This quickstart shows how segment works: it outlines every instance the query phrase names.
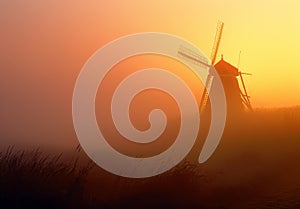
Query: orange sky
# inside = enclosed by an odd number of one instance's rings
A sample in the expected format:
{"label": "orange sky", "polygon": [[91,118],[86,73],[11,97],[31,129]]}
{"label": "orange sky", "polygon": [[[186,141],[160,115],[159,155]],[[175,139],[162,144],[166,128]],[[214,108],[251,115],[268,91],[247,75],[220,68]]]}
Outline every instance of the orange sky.
{"label": "orange sky", "polygon": [[[290,0],[279,3],[271,0],[265,1],[256,0],[250,1],[230,0],[222,1],[218,0],[206,1],[143,1],[131,0],[110,2],[104,1],[65,1],[42,2],[38,1],[16,2],[5,1],[0,3],[1,16],[2,44],[1,57],[12,57],[33,63],[35,58],[43,57],[49,61],[49,53],[61,53],[70,57],[66,62],[71,62],[73,57],[80,58],[81,62],[75,63],[77,69],[67,69],[76,73],[86,58],[95,50],[107,42],[123,35],[137,32],[152,31],[165,32],[175,34],[189,40],[195,44],[209,56],[212,46],[217,20],[225,21],[225,27],[219,53],[224,55],[225,59],[235,65],[237,64],[239,51],[242,51],[240,68],[244,71],[253,73],[255,75],[246,79],[254,106],[287,106],[300,104],[299,89],[300,63],[297,59],[300,53],[300,15],[298,11],[300,7],[299,1]],[[28,75],[35,76],[35,69],[24,69]],[[57,65],[61,64],[61,59],[52,59]],[[27,49],[26,54],[21,53],[19,48]],[[7,47],[11,48],[12,54],[7,54]],[[73,72],[61,72],[66,75]]]}
{"label": "orange sky", "polygon": [[[242,50],[240,66],[242,71],[254,73],[252,77],[246,77],[246,83],[254,107],[274,107],[300,105],[300,93],[300,63],[299,59],[300,51],[300,2],[296,0],[288,0],[279,2],[270,0],[258,0],[246,1],[236,0],[182,1],[178,0],[168,1],[160,1],[156,0],[148,1],[135,0],[121,1],[44,1],[32,0],[30,1],[0,1],[0,56],[1,74],[0,81],[1,111],[2,123],[4,117],[5,125],[4,135],[11,135],[15,126],[22,127],[17,130],[20,135],[30,138],[36,134],[63,134],[67,125],[70,129],[71,136],[72,129],[69,123],[61,120],[62,114],[70,118],[70,109],[72,93],[75,80],[82,66],[91,54],[106,43],[124,35],[138,32],[153,31],[170,33],[183,37],[196,45],[209,56],[212,47],[217,21],[222,20],[225,25],[218,58],[224,53],[224,59],[234,65],[237,64],[239,51]],[[49,123],[55,124],[51,130],[45,128]],[[42,127],[32,132],[27,132],[35,126]]]}

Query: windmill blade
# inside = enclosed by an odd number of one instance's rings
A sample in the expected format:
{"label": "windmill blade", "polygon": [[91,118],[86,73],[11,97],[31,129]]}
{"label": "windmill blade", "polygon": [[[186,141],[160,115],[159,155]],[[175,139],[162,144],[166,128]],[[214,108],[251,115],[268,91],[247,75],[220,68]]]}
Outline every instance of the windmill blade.
{"label": "windmill blade", "polygon": [[209,98],[209,92],[212,85],[213,77],[214,76],[208,75],[205,86],[204,91],[201,98],[200,105],[200,112],[203,112],[204,108],[206,105]]}
{"label": "windmill blade", "polygon": [[[208,63],[208,59],[183,46],[180,46],[180,48],[177,56],[185,59],[195,64],[199,65],[203,67],[203,66],[209,69],[212,65]],[[210,86],[211,88],[213,78],[212,75],[208,74],[204,88],[201,99],[200,104],[200,111],[203,111],[204,107],[205,107],[208,100],[209,92]]]}
{"label": "windmill blade", "polygon": [[239,72],[240,74],[247,75],[254,75],[251,73]]}
{"label": "windmill blade", "polygon": [[187,48],[188,47],[181,46],[180,47],[177,54],[178,57],[183,58],[188,61],[201,66],[204,67],[209,67],[211,66],[206,58]]}
{"label": "windmill blade", "polygon": [[[218,51],[222,35],[224,24],[224,23],[219,21],[218,23],[217,30],[215,37],[214,44],[212,49],[211,58],[211,64],[209,64],[206,58],[204,58],[191,50],[185,47],[181,46],[178,52],[177,56],[188,60],[196,64],[203,66],[208,67],[210,72],[211,70],[210,69],[214,65]],[[200,103],[200,111],[203,111],[209,98],[209,92],[212,84],[213,76],[213,75],[209,72],[205,85],[204,91],[201,98]]]}
{"label": "windmill blade", "polygon": [[223,31],[224,23],[219,21],[217,27],[217,31],[215,37],[214,43],[211,54],[211,59],[212,65],[214,65],[218,51],[222,35]]}
{"label": "windmill blade", "polygon": [[242,102],[248,109],[252,111],[253,110],[251,104],[244,98],[242,98]]}
{"label": "windmill blade", "polygon": [[250,97],[247,92],[243,77],[241,72],[239,72],[239,73],[241,80],[244,91],[244,95],[243,93],[242,95],[245,99],[247,102],[246,102],[249,109],[252,110],[252,106],[251,105],[249,97],[250,99]]}

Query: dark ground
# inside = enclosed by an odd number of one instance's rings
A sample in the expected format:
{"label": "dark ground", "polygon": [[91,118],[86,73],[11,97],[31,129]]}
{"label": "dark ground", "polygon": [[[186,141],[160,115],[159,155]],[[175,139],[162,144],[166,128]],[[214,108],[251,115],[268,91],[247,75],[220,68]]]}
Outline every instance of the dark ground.
{"label": "dark ground", "polygon": [[300,208],[300,108],[294,108],[271,110],[260,109],[248,115],[242,120],[233,121],[227,125],[221,142],[213,156],[204,165],[193,164],[193,160],[183,162],[175,168],[161,175],[146,179],[130,179],[114,176],[99,168],[92,163],[87,163],[86,157],[78,147],[73,154],[72,160],[66,161],[61,159],[60,155],[50,156],[38,150],[32,151],[19,151],[11,146],[0,154],[0,194],[1,208],[138,208],[228,208],[232,209],[249,208],[277,208],[296,209]]}

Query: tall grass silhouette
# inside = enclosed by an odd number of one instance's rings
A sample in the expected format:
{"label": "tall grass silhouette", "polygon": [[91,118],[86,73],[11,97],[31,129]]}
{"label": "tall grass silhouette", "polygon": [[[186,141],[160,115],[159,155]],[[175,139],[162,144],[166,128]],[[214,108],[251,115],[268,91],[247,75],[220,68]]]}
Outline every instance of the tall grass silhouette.
{"label": "tall grass silhouette", "polygon": [[87,176],[93,165],[90,163],[83,167],[78,166],[79,157],[78,156],[69,162],[65,162],[61,161],[62,153],[54,156],[44,154],[38,149],[31,151],[19,151],[14,148],[14,146],[9,146],[7,150],[0,153],[0,188],[1,206],[6,206],[3,208],[56,208],[69,207],[71,208],[75,206],[79,208],[85,203],[84,188]]}
{"label": "tall grass silhouette", "polygon": [[38,149],[31,151],[19,151],[13,145],[0,153],[0,208],[117,208],[152,208],[185,208],[231,208],[287,208],[300,208],[300,171],[299,164],[300,156],[299,151],[300,141],[300,107],[268,110],[264,109],[258,109],[235,120],[229,121],[218,149],[206,164],[199,165],[187,160],[167,172],[155,177],[144,179],[130,179],[113,175],[94,165],[81,150],[79,146],[73,151],[73,157],[68,160],[63,159],[65,154],[49,155]]}

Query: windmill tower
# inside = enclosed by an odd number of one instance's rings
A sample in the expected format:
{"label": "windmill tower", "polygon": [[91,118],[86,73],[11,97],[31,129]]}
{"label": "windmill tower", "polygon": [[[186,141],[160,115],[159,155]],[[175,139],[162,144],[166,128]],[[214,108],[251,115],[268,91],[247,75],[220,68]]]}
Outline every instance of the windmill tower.
{"label": "windmill tower", "polygon": [[[248,94],[245,85],[244,80],[242,75],[245,74],[249,75],[247,74],[249,73],[243,73],[238,70],[238,68],[225,61],[222,56],[221,60],[217,63],[214,66],[221,80],[225,93],[227,106],[227,110],[228,114],[240,113],[248,109],[248,110],[252,110],[252,108]],[[204,109],[207,101],[207,99],[203,101],[201,108]],[[239,78],[242,85],[243,90],[243,92],[239,86],[238,78]],[[212,84],[213,86],[213,81]]]}
{"label": "windmill tower", "polygon": [[[253,110],[250,102],[250,98],[247,92],[244,80],[242,74],[250,75],[252,74],[244,73],[240,72],[238,68],[225,61],[222,54],[221,60],[215,64],[216,59],[222,35],[224,26],[224,22],[219,22],[217,27],[217,31],[215,37],[214,43],[211,54],[211,64],[204,63],[201,58],[194,53],[187,51],[179,50],[178,54],[182,57],[200,65],[204,65],[210,67],[214,67],[220,78],[225,92],[227,107],[227,111],[228,115],[238,114],[247,110]],[[209,92],[214,84],[214,76],[210,71],[205,84],[205,88],[200,101],[200,111],[202,112],[208,109],[209,105]],[[239,85],[238,79],[239,77],[242,85],[242,91]]]}

